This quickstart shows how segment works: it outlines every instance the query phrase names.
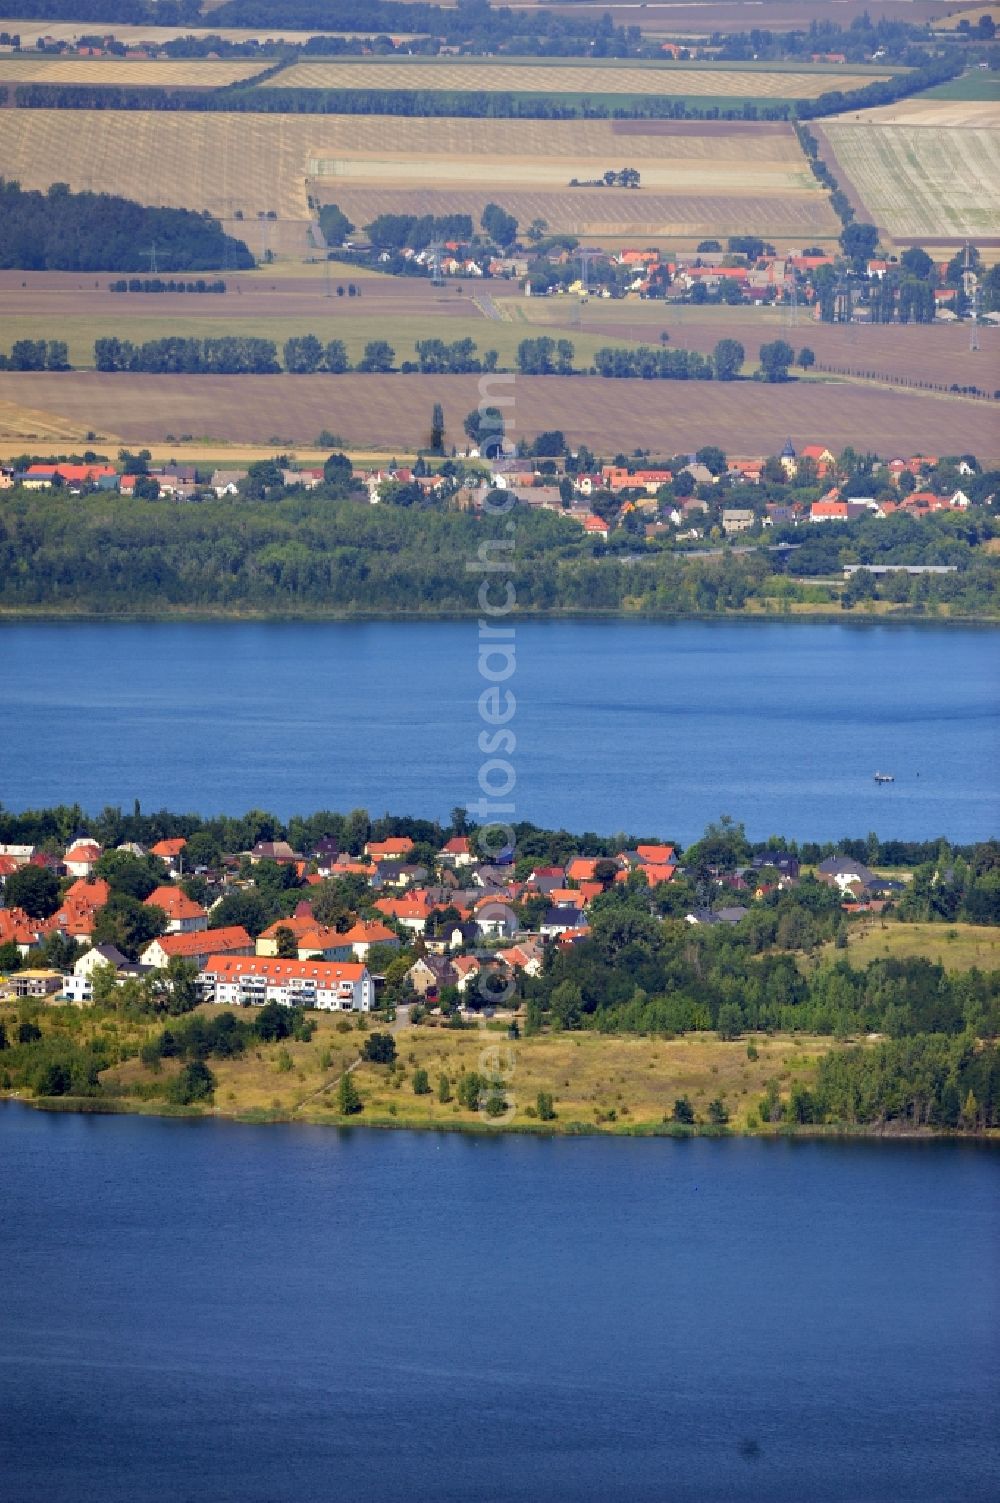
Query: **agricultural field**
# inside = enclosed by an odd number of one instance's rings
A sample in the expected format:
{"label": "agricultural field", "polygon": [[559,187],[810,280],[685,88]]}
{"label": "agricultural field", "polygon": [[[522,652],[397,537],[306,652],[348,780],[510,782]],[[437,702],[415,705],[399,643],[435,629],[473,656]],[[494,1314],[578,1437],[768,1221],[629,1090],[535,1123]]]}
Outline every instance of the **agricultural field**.
{"label": "agricultural field", "polygon": [[[180,25],[176,27],[129,24],[110,22],[99,28],[97,22],[43,20],[38,18],[22,19],[0,17],[0,30],[19,35],[25,48],[41,35],[63,42],[74,42],[83,35],[93,35],[96,30],[107,31],[119,41],[129,46],[145,44],[155,48],[175,39],[191,37],[198,39],[217,37],[230,42],[281,40],[291,44],[307,42],[314,34],[335,35],[343,37],[364,37],[370,33],[352,31],[314,30],[296,30],[274,27],[256,28],[194,27]],[[396,41],[409,40],[416,33],[393,33]]]}
{"label": "agricultural field", "polygon": [[[399,359],[411,357],[413,341],[427,337],[472,338],[480,349],[497,348],[503,364],[513,364],[519,340],[541,333],[571,338],[578,364],[584,364],[601,344],[657,344],[666,332],[672,345],[709,353],[720,338],[732,337],[743,343],[751,369],[760,343],[777,338],[812,347],[820,364],[841,372],[860,371],[901,383],[972,384],[991,391],[1000,384],[1000,330],[984,325],[979,329],[980,351],[970,356],[968,330],[964,325],[831,325],[815,322],[803,308],[792,324],[788,308],[697,306],[656,301],[581,299],[572,295],[525,299],[516,283],[455,281],[439,289],[426,280],[359,274],[354,268],[327,262],[297,269],[287,265],[228,276],[226,295],[111,294],[108,276],[0,271],[0,326],[6,346],[16,338],[59,337],[68,340],[71,363],[85,367],[92,364],[94,340],[110,331],[136,341],[174,334],[197,337],[228,333],[252,334],[282,342],[292,335],[313,332],[324,339],[343,338],[353,360],[369,340],[385,338],[396,348]],[[347,286],[353,282],[360,294],[348,297]]]}
{"label": "agricultural field", "polygon": [[[984,325],[979,328],[980,351],[970,355],[968,327],[962,324],[906,325],[834,325],[817,322],[802,308],[792,324],[788,308],[705,306],[591,298],[584,304],[572,296],[527,300],[511,291],[506,297],[493,289],[493,297],[504,316],[519,324],[524,337],[547,329],[554,336],[565,335],[576,342],[581,334],[602,336],[604,343],[658,343],[662,331],[668,333],[670,345],[709,353],[720,338],[735,338],[745,346],[748,370],[754,362],[760,343],[783,338],[797,349],[808,344],[821,364],[843,372],[861,371],[899,382],[972,385],[991,391],[1000,386],[1000,330]],[[0,300],[0,315],[7,305]]]}
{"label": "agricultural field", "polygon": [[1000,156],[1000,129],[948,128],[943,126],[847,124],[840,120],[823,124],[822,130],[840,169],[837,176],[848,181],[878,227],[893,238],[946,237],[959,241],[1000,236],[1000,176],[995,169]]}
{"label": "agricultural field", "polygon": [[932,101],[938,100],[989,103],[993,108],[993,119],[995,124],[997,118],[996,108],[1000,101],[1000,83],[995,72],[986,72],[976,69],[927,91],[921,98]]}
{"label": "agricultural field", "polygon": [[894,70],[859,68],[846,71],[836,65],[794,68],[664,63],[644,66],[628,63],[523,62],[492,59],[461,61],[431,59],[426,61],[376,61],[298,62],[266,81],[264,87],[319,89],[389,89],[561,94],[593,96],[616,95],[780,100],[816,97],[833,86],[848,90],[889,77]]}
{"label": "agricultural field", "polygon": [[[777,453],[789,432],[805,442],[819,437],[836,452],[849,445],[881,451],[975,452],[983,462],[1000,459],[1000,441],[990,408],[973,400],[843,382],[800,381],[787,384],[617,381],[582,377],[515,377],[512,432],[524,439],[560,427],[571,443],[585,442],[604,455],[640,448],[674,452],[720,442],[731,453]],[[190,435],[191,442],[310,444],[324,427],[341,435],[350,448],[383,450],[388,445],[408,450],[424,441],[432,403],[442,403],[451,432],[481,400],[479,376],[356,375],[183,377],[167,375],[0,372],[0,403],[14,404],[134,445]]]}
{"label": "agricultural field", "polygon": [[40,84],[168,88],[219,88],[250,79],[267,68],[268,62],[255,60],[209,61],[197,59],[150,61],[113,58],[49,58],[2,55],[0,59],[0,82],[15,85]]}
{"label": "agricultural field", "polygon": [[958,29],[961,21],[965,20],[974,28],[982,16],[989,16],[995,24],[1000,25],[1000,4],[973,4],[959,10],[953,11],[947,16],[935,21],[935,30],[946,31],[953,31]]}
{"label": "agricultural field", "polygon": [[[812,22],[832,21],[846,27],[857,17],[867,12],[874,20],[883,18],[918,24],[962,10],[962,5],[943,0],[866,0],[649,0],[642,3],[615,3],[611,10],[616,26],[640,26],[644,34],[652,36],[704,38],[715,31],[728,32],[766,29],[774,31],[807,30]],[[513,10],[530,10],[539,6],[570,18],[578,18],[584,13],[598,16],[608,9],[606,0],[513,0]],[[975,14],[978,7],[966,8],[967,14]]]}
{"label": "agricultural field", "polygon": [[[421,213],[467,209],[478,214],[491,196],[525,222],[544,216],[553,230],[616,237],[758,233],[786,239],[836,235],[839,227],[827,199],[808,170],[790,125],[669,122],[543,121],[177,114],[154,112],[32,110],[0,112],[0,158],[7,173],[31,189],[66,180],[73,189],[104,189],[146,202],[209,210],[257,253],[303,255],[308,252],[309,197],[338,202],[359,226],[387,208],[402,213],[419,201]],[[627,164],[642,171],[640,190],[569,189],[569,180]],[[251,223],[272,212],[277,219]]]}

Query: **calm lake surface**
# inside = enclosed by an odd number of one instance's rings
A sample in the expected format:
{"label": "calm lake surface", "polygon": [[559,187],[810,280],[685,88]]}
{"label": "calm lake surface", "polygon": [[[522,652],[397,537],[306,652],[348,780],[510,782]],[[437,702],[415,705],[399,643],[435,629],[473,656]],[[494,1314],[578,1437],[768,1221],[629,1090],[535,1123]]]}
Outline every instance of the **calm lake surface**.
{"label": "calm lake surface", "polygon": [[[744,820],[751,836],[834,839],[875,830],[884,836],[974,841],[1000,829],[1000,635],[987,629],[772,623],[567,622],[516,625],[516,672],[506,685],[516,696],[515,817],[570,829],[657,834],[688,842],[723,811]],[[476,622],[409,623],[7,624],[0,628],[5,674],[5,731],[0,749],[0,798],[11,809],[77,801],[93,812],[110,803],[213,813],[265,808],[278,814],[358,807],[438,818],[480,797],[479,643]],[[875,770],[895,773],[893,785],[875,786]]]}
{"label": "calm lake surface", "polygon": [[947,1143],[536,1140],[36,1114],[13,1103],[0,1108],[2,1305],[0,1309],[0,1472],[3,1496],[20,1503],[176,1503],[203,1499],[218,1503],[470,1503],[707,1503],[889,1503],[991,1503],[1000,1493],[1000,1154],[982,1145]]}

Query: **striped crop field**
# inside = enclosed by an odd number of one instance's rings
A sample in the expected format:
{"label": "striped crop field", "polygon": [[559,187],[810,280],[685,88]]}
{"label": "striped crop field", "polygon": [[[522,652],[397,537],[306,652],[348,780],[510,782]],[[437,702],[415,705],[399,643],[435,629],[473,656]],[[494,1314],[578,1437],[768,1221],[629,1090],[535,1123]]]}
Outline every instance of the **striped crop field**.
{"label": "striped crop field", "polygon": [[508,63],[495,60],[461,62],[429,60],[425,62],[299,62],[264,82],[266,88],[362,89],[563,94],[755,98],[780,100],[817,97],[831,88],[852,89],[891,76],[884,70],[849,71],[826,69],[785,70],[661,64],[647,68],[607,63],[585,65]]}
{"label": "striped crop field", "polygon": [[842,172],[879,227],[894,237],[995,237],[1000,235],[1000,176],[995,168],[1000,156],[1000,129],[856,124],[832,121],[822,127]]}
{"label": "striped crop field", "polygon": [[251,60],[223,61],[190,59],[154,61],[111,58],[86,58],[52,59],[3,56],[0,60],[0,81],[15,84],[43,84],[129,87],[218,88],[253,78],[268,67],[268,63]]}
{"label": "striped crop field", "polygon": [[[206,210],[227,221],[243,215],[241,233],[256,252],[260,215],[276,214],[267,233],[279,237],[285,220],[304,226],[309,219],[308,196],[340,203],[358,226],[384,211],[446,212],[460,201],[478,214],[489,197],[501,203],[525,195],[532,200],[511,207],[525,223],[540,216],[554,229],[588,233],[709,234],[823,235],[837,232],[827,197],[810,174],[791,127],[780,123],[563,121],[275,115],[181,114],[170,111],[0,111],[0,157],[5,173],[29,188],[45,188],[53,181],[67,181],[71,188],[116,192],[140,201]],[[639,190],[569,189],[570,178],[584,179],[630,164],[642,172]]]}

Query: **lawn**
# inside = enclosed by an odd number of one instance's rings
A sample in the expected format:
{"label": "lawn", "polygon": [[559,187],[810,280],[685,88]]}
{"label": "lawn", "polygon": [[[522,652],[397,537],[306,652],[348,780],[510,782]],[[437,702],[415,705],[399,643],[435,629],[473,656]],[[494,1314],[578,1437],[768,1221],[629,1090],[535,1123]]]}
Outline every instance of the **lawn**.
{"label": "lawn", "polygon": [[[876,920],[848,926],[848,958],[856,969],[878,959],[922,957],[942,965],[949,971],[961,971],[976,967],[983,970],[1000,969],[1000,926],[982,926],[959,923],[902,923],[895,920]],[[832,947],[825,947],[824,958],[832,958]]]}

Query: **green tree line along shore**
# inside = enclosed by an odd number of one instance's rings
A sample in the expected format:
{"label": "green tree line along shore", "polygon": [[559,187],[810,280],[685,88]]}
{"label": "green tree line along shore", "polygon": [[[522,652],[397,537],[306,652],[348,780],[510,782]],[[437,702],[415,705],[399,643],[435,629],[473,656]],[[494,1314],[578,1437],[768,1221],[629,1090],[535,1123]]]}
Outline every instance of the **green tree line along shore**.
{"label": "green tree line along shore", "polygon": [[[101,493],[80,498],[63,492],[7,491],[0,512],[0,609],[10,612],[37,610],[110,616],[203,613],[318,616],[348,614],[406,615],[475,613],[463,563],[504,524],[424,497],[415,483],[387,485],[384,504],[372,508],[351,485],[334,480],[313,493],[284,489],[280,466],[267,460],[252,465],[240,497],[186,504]],[[996,521],[987,513],[907,517],[767,530],[768,545],[790,540],[798,546],[780,551],[754,544],[738,554],[720,543],[706,550],[645,539],[640,512],[630,512],[607,544],[594,541],[562,513],[517,503],[516,609],[522,613],[641,613],[669,617],[742,613],[875,609],[880,601],[916,620],[929,615],[995,619],[1000,607],[997,560],[980,545],[994,536]],[[842,577],[843,565],[850,562],[954,565],[955,573]],[[735,487],[725,505],[762,507],[765,497],[757,487]]]}

